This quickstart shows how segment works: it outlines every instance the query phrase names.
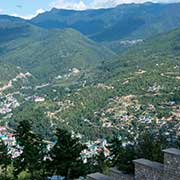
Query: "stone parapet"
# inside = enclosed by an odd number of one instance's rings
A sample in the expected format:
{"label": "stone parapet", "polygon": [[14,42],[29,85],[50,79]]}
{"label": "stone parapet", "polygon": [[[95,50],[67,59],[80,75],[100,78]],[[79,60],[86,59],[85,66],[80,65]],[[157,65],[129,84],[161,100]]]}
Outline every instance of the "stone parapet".
{"label": "stone parapet", "polygon": [[94,174],[90,174],[87,176],[87,180],[113,180],[111,178],[107,176],[100,173],[92,173]]}
{"label": "stone parapet", "polygon": [[134,180],[134,179],[133,175],[124,174],[124,173],[118,170],[116,169],[118,168],[113,167],[115,168],[110,168],[109,172],[109,176],[114,180],[119,180],[117,179],[122,180]]}
{"label": "stone parapet", "polygon": [[164,164],[143,159],[134,160],[135,168],[135,175],[134,177],[130,175],[125,174],[115,168],[110,168],[109,172],[109,176],[106,176],[102,174],[98,173],[88,175],[88,180],[180,180],[180,150],[172,148],[164,150],[163,149],[164,155]]}
{"label": "stone parapet", "polygon": [[180,180],[180,150],[172,148],[164,150],[163,149],[164,155],[164,180]]}
{"label": "stone parapet", "polygon": [[163,180],[163,164],[151,161],[144,159],[137,159],[139,160],[134,160],[135,168],[135,180]]}

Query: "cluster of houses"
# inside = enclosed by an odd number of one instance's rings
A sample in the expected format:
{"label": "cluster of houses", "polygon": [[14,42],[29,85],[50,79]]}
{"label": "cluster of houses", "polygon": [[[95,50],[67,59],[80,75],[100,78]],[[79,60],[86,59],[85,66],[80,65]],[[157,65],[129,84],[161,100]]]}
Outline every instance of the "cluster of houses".
{"label": "cluster of houses", "polygon": [[19,106],[20,106],[20,104],[17,100],[17,99],[14,98],[12,94],[9,95],[0,97],[0,114],[4,115],[5,114],[9,113],[14,109]]}
{"label": "cluster of houses", "polygon": [[56,77],[54,78],[57,80],[63,79],[67,79],[73,76],[76,76],[80,74],[82,72],[80,70],[74,67],[74,68],[68,70],[69,72],[68,73],[63,75],[59,75]]}
{"label": "cluster of houses", "polygon": [[[0,140],[4,140],[2,141],[6,144],[4,145],[7,145],[9,153],[12,155],[12,158],[18,157],[22,152],[22,148],[17,144],[15,137],[13,133],[13,130],[12,130],[5,126],[0,126]],[[47,143],[47,149],[49,150],[54,146],[54,142],[46,141],[43,142]]]}
{"label": "cluster of houses", "polygon": [[44,102],[45,100],[45,98],[43,97],[38,96],[34,96],[34,101],[37,102]]}
{"label": "cluster of houses", "polygon": [[16,145],[16,141],[13,133],[12,133],[8,130],[6,126],[0,126],[0,139],[2,139],[6,145],[10,146],[8,147],[12,146],[15,146]]}
{"label": "cluster of houses", "polygon": [[13,130],[11,130],[5,126],[0,126],[0,140],[4,140],[3,141],[8,148],[8,151],[10,155],[11,153],[11,157],[14,158],[18,157],[22,152],[22,148],[17,144],[15,137],[12,131]]}
{"label": "cluster of houses", "polygon": [[88,158],[94,157],[94,156],[98,155],[98,154],[103,152],[105,156],[105,157],[109,156],[110,152],[108,148],[107,149],[108,145],[107,140],[103,139],[99,139],[95,141],[89,141],[86,143],[87,149],[86,149],[82,152],[82,156],[85,163],[86,162]]}

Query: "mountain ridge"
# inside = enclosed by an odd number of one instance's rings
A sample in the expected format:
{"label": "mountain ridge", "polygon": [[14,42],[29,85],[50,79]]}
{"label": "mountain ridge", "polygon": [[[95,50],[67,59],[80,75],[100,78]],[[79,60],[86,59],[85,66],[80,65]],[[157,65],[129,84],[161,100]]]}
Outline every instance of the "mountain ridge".
{"label": "mountain ridge", "polygon": [[44,28],[50,29],[53,28],[64,28],[70,27],[75,29],[79,31],[90,38],[99,42],[106,41],[113,41],[123,39],[144,39],[159,33],[167,32],[169,30],[180,27],[179,21],[180,17],[179,13],[180,9],[180,3],[169,4],[151,3],[146,3],[142,4],[128,4],[120,5],[114,8],[94,10],[75,11],[75,10],[52,9],[51,11],[43,13],[32,19],[30,22]]}

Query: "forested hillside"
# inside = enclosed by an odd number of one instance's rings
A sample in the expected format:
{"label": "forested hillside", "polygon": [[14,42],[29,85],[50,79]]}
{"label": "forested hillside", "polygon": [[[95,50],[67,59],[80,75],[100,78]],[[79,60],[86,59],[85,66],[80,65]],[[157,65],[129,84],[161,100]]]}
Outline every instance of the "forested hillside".
{"label": "forested hillside", "polygon": [[[178,29],[165,33],[155,35],[153,38],[146,39],[137,44],[135,43],[129,50],[125,49],[119,55],[89,39],[75,30],[71,29],[46,29],[39,27],[19,18],[15,18],[7,16],[0,16],[1,25],[0,30],[3,32],[1,37],[0,47],[1,51],[0,56],[0,74],[2,101],[0,108],[2,123],[9,121],[9,126],[15,128],[17,123],[22,120],[30,118],[35,131],[42,134],[47,138],[52,138],[51,134],[52,130],[60,126],[73,131],[80,133],[83,139],[110,138],[119,131],[119,128],[127,124],[131,124],[131,120],[144,121],[156,121],[161,122],[172,119],[178,120],[179,116],[179,73],[180,49],[179,45],[180,35],[180,30]],[[117,7],[117,13],[122,8],[135,9],[131,12],[137,12],[137,8],[145,9],[152,15],[151,10],[158,17],[158,8],[164,12],[170,7],[175,10],[179,4],[163,5],[148,3],[141,5],[125,5]],[[65,13],[64,17],[80,12],[72,11],[52,10],[55,14],[59,11]],[[101,10],[102,13],[112,11],[116,11],[116,7],[111,9]],[[99,12],[100,10],[95,11],[86,11],[80,13],[92,13]],[[177,16],[176,20],[180,16],[176,12],[173,16]],[[4,39],[3,33],[6,33],[6,39]],[[45,16],[43,14],[36,18]],[[169,21],[179,24],[171,20]]]}
{"label": "forested hillside", "polygon": [[46,81],[69,72],[70,69],[76,68],[83,72],[88,69],[93,68],[105,61],[110,59],[115,54],[108,49],[102,46],[97,45],[96,43],[90,40],[76,31],[72,29],[58,30],[47,30],[39,28],[28,23],[23,20],[6,16],[0,17],[1,24],[0,31],[0,41],[1,39],[0,48],[1,52],[0,57],[0,61],[6,63],[12,64],[16,66],[19,66],[27,71],[28,71],[41,80]]}
{"label": "forested hillside", "polygon": [[[118,133],[121,127],[125,127],[130,125],[132,121],[143,122],[141,123],[159,122],[159,125],[169,120],[178,121],[179,117],[179,105],[180,101],[179,97],[180,77],[180,58],[179,44],[180,30],[178,29],[148,40],[142,44],[131,49],[114,60],[110,62],[104,63],[96,69],[96,73],[93,76],[93,84],[78,84],[71,86],[64,85],[69,88],[63,91],[62,81],[57,81],[53,84],[35,91],[35,93],[47,98],[43,103],[28,103],[18,109],[14,113],[13,118],[16,122],[28,117],[34,117],[38,112],[40,120],[37,123],[34,118],[34,126],[38,129],[36,125],[47,118],[50,123],[52,128],[57,126],[64,127],[70,130],[80,133],[84,139],[109,138]],[[14,122],[12,120],[10,124],[14,126]],[[53,93],[51,90],[53,87]],[[41,113],[45,111],[45,114]]]}

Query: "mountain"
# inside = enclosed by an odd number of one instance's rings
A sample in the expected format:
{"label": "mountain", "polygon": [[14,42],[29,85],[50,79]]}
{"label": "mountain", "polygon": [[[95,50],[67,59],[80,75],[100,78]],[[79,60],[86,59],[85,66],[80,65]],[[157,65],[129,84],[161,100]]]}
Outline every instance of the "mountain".
{"label": "mountain", "polygon": [[[164,33],[155,35],[137,43],[127,50],[118,55],[96,42],[90,39],[73,29],[46,28],[38,26],[28,21],[17,18],[3,16],[1,22],[0,30],[4,33],[8,32],[5,37],[0,35],[0,91],[1,95],[0,110],[0,115],[1,123],[8,123],[10,127],[14,128],[20,120],[31,119],[33,126],[33,130],[41,134],[46,138],[50,138],[54,129],[57,127],[65,128],[71,131],[81,133],[83,140],[97,140],[97,138],[110,138],[114,135],[117,135],[122,128],[126,128],[135,121],[144,123],[158,122],[158,126],[166,121],[179,122],[179,107],[180,103],[179,90],[180,85],[179,81],[180,77],[179,71],[180,63],[180,48],[179,44],[180,36],[180,28]],[[132,40],[122,39],[122,40],[102,42],[118,49],[118,43],[123,44],[133,44]],[[178,23],[174,24],[175,16],[179,17],[175,10],[178,6],[172,5],[174,19],[169,17],[173,30]],[[157,6],[157,4],[145,3],[143,7],[148,6],[151,13],[151,7]],[[132,8],[132,4],[118,7],[127,7]],[[158,7],[166,7],[171,5],[160,5]],[[158,16],[154,16],[157,21],[159,21]],[[160,13],[156,10],[156,15]],[[110,37],[106,33],[105,37]],[[133,4],[135,7],[140,5]],[[159,22],[163,23],[162,18]],[[109,9],[100,11],[109,11]]]}
{"label": "mountain", "polygon": [[[24,20],[19,18],[13,17],[12,16],[0,15],[0,56],[2,56],[11,51],[14,49],[9,49],[8,51],[8,46],[4,45],[10,42],[15,42],[17,39],[22,38],[28,37],[35,29],[39,29],[39,27],[36,28],[36,27],[28,23]],[[2,88],[8,86],[8,84],[12,84],[13,86],[13,78],[16,82],[15,78],[17,77],[17,80],[23,79],[23,77],[18,76],[23,74],[30,73],[24,69],[20,67],[15,64],[8,63],[7,61],[2,62],[4,61],[1,58],[0,60],[0,94],[2,89]],[[21,86],[23,84],[22,82]]]}
{"label": "mountain", "polygon": [[76,68],[83,72],[87,69],[93,68],[112,57],[115,54],[108,49],[95,43],[84,36],[78,32],[72,29],[56,30],[48,30],[40,28],[25,21],[21,19],[12,17],[4,16],[0,16],[0,23],[1,21],[0,30],[0,62],[11,64],[18,66],[27,71],[31,73],[40,80],[45,81],[55,78],[57,76],[67,73],[71,69]]}
{"label": "mountain", "polygon": [[34,18],[30,21],[31,23],[47,29],[58,28],[73,28],[79,31],[90,38],[96,41],[101,42],[117,41],[126,39],[130,40],[139,39],[145,39],[156,34],[166,32],[173,29],[180,27],[180,3],[169,4],[147,3],[142,4],[128,4],[120,5],[114,8],[106,9],[91,10],[79,11],[71,10],[55,9],[55,8],[48,12],[43,13]]}
{"label": "mountain", "polygon": [[14,40],[20,37],[24,37],[31,36],[29,35],[33,33],[32,32],[38,31],[36,30],[41,28],[34,26],[31,24],[30,24],[24,20],[20,18],[6,15],[0,15],[0,43],[3,43],[9,41]]}

